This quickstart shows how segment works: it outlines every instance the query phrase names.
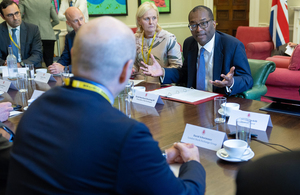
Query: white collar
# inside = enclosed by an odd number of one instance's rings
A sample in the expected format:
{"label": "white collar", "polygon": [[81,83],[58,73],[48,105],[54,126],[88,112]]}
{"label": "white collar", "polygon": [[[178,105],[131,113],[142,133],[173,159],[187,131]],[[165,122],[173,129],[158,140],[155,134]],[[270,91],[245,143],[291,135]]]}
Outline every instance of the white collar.
{"label": "white collar", "polygon": [[[10,31],[15,28],[12,27],[6,22],[9,32],[12,32]],[[19,32],[20,30],[20,24],[19,26],[14,29],[17,29]]]}
{"label": "white collar", "polygon": [[211,52],[214,48],[215,38],[215,34],[214,34],[211,40],[203,46],[202,47],[197,41],[199,50],[200,53],[200,49],[203,47],[204,47],[204,49],[210,53],[211,53]]}

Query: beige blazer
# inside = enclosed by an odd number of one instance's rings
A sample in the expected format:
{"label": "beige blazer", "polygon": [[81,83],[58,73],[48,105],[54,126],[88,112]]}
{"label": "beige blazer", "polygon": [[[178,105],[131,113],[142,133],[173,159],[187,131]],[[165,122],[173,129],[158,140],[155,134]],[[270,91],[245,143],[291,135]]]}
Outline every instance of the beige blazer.
{"label": "beige blazer", "polygon": [[23,20],[26,22],[34,24],[38,26],[40,31],[42,41],[43,40],[56,40],[56,39],[53,28],[55,25],[59,24],[59,20],[55,10],[50,0],[20,0],[19,5]]}

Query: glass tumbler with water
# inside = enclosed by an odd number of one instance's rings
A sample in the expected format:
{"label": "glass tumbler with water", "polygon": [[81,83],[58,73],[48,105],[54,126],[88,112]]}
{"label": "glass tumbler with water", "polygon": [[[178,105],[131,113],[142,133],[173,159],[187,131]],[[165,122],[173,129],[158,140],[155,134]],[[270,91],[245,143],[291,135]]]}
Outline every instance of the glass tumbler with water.
{"label": "glass tumbler with water", "polygon": [[248,147],[249,146],[251,139],[251,132],[250,134],[251,126],[251,120],[247,118],[238,118],[236,121],[236,139],[240,139],[245,141],[248,143]]}
{"label": "glass tumbler with water", "polygon": [[227,98],[225,97],[215,97],[214,100],[214,117],[215,123],[219,124],[220,123],[225,123],[226,119],[226,113],[223,113],[226,111],[221,111],[222,107],[222,104],[226,106],[226,104]]}

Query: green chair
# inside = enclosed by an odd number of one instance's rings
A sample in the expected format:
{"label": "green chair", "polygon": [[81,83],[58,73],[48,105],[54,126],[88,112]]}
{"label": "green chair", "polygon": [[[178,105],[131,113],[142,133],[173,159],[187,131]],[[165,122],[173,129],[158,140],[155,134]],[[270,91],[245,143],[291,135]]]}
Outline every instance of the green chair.
{"label": "green chair", "polygon": [[241,93],[237,94],[236,97],[246,98],[247,99],[260,100],[262,95],[265,95],[267,92],[267,88],[265,84],[266,81],[270,73],[274,72],[276,67],[275,63],[270,61],[262,60],[248,59],[251,71],[251,74],[253,78],[253,87],[250,89]]}

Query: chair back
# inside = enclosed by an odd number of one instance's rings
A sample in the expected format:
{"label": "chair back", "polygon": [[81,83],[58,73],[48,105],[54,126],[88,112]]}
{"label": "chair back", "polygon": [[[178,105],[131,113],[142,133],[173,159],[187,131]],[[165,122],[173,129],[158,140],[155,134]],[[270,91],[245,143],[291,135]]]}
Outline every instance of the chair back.
{"label": "chair back", "polygon": [[272,39],[269,31],[269,27],[255,27],[243,26],[239,26],[237,29],[236,38],[242,42],[244,45],[246,49],[248,44],[248,43],[253,42],[264,42],[264,41],[268,42],[272,42]]}
{"label": "chair back", "polygon": [[267,90],[265,83],[270,73],[274,72],[276,67],[274,62],[264,60],[248,59],[249,64],[253,81],[253,87],[250,89],[235,96],[240,97],[248,99],[260,100],[261,96],[266,94]]}

